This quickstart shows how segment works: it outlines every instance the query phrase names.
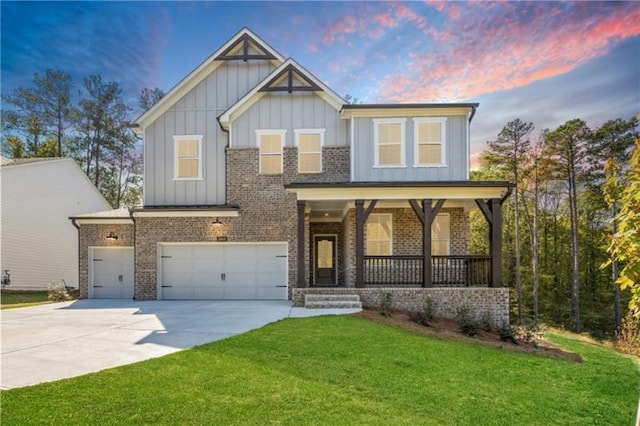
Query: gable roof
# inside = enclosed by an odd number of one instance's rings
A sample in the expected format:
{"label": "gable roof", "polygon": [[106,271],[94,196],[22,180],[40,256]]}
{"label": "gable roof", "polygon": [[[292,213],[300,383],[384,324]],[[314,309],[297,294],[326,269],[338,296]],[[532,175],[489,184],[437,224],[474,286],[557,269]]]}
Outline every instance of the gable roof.
{"label": "gable roof", "polygon": [[[227,60],[237,60],[262,59],[269,60],[278,66],[285,60],[283,56],[247,28],[244,27],[221,47],[184,78],[153,106],[132,122],[132,129],[137,133],[141,133],[144,128],[165,112],[176,102]],[[242,54],[237,54],[238,50],[242,50]]]}
{"label": "gable roof", "polygon": [[2,157],[0,163],[3,167],[10,166],[14,166],[28,164],[36,163],[57,161],[69,159],[64,157],[37,157],[15,158],[10,158]]}
{"label": "gable roof", "polygon": [[[218,117],[219,124],[223,130],[228,130],[229,122],[247,110],[268,92],[285,91],[289,93],[296,91],[314,92],[328,103],[335,109],[340,111],[346,103],[346,101],[315,76],[291,58],[289,58],[260,82],[249,92],[230,107]],[[298,81],[298,85],[294,86],[293,83],[294,78]],[[286,85],[280,85],[286,81]]]}

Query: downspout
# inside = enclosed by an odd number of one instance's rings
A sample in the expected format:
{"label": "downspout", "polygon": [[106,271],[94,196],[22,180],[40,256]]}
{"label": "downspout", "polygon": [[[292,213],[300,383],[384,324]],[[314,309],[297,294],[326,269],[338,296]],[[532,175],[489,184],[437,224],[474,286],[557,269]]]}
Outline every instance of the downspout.
{"label": "downspout", "polygon": [[[137,235],[136,226],[136,220],[133,211],[133,209],[130,209],[129,212],[131,219],[133,223],[133,237],[134,259],[134,293],[133,300],[136,300],[136,288],[137,290],[136,281],[136,273],[137,269],[136,264],[137,253],[136,240],[136,233]],[[157,264],[156,267],[157,269]]]}
{"label": "downspout", "polygon": [[[73,226],[77,229],[78,233],[77,232],[78,238],[77,236],[78,259],[78,263],[79,261],[81,244],[80,243],[80,227],[77,222],[75,217],[71,217],[69,218],[71,221]],[[78,292],[80,289],[80,268],[78,268],[77,274]]]}

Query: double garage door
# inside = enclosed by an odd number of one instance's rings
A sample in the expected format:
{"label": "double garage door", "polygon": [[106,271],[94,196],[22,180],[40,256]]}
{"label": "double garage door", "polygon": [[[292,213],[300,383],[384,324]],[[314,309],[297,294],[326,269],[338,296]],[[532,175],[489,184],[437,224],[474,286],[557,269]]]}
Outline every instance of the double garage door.
{"label": "double garage door", "polygon": [[263,300],[276,299],[287,299],[287,243],[212,243],[190,244],[166,244],[158,245],[158,265],[159,295],[161,299],[259,299]]}

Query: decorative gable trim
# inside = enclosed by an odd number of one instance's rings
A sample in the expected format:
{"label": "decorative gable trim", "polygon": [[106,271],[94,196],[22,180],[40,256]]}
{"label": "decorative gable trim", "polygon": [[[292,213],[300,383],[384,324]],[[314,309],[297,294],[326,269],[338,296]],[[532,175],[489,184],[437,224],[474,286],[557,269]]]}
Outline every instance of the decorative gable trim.
{"label": "decorative gable trim", "polygon": [[[289,58],[264,79],[258,85],[219,116],[218,121],[220,126],[224,131],[228,131],[230,122],[246,111],[262,97],[269,92],[281,92],[306,91],[315,93],[332,106],[336,111],[341,111],[346,101],[294,60]],[[293,78],[297,78],[310,85],[308,86],[293,86]],[[278,86],[286,77],[288,85],[284,86]]]}
{"label": "decorative gable trim", "polygon": [[[292,64],[290,64],[270,80],[263,86],[261,87],[259,91],[264,92],[271,92],[284,91],[291,93],[294,91],[316,91],[320,92],[324,90],[305,75],[298,72]],[[294,77],[298,80],[300,80],[307,85],[298,85],[294,86]],[[287,85],[285,86],[277,85],[282,82],[284,76],[286,76]]]}
{"label": "decorative gable trim", "polygon": [[[238,39],[215,58],[215,60],[241,60],[245,62],[251,59],[258,60],[274,60],[278,59],[274,53],[276,51],[271,51],[258,42],[248,33],[244,33]],[[250,53],[248,49],[252,47],[260,53]],[[239,51],[242,53],[235,53]]]}
{"label": "decorative gable trim", "polygon": [[[143,134],[145,128],[169,109],[181,98],[213,72],[220,66],[225,63],[226,59],[218,58],[226,52],[233,52],[233,46],[238,46],[239,42],[243,43],[243,53],[244,51],[244,43],[250,41],[253,46],[262,53],[260,55],[265,57],[253,58],[247,55],[246,59],[265,59],[270,60],[276,67],[286,60],[283,56],[247,28],[245,27],[183,79],[175,86],[159,101],[148,110],[132,122],[132,130],[138,134]],[[273,56],[273,59],[266,58],[266,56]],[[243,55],[238,59],[244,59]]]}

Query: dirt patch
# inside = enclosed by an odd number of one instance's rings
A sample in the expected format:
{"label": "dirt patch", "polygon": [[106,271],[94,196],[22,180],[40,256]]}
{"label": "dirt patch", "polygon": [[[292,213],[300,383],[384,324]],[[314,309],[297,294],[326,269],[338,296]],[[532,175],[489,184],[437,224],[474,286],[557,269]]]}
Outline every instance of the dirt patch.
{"label": "dirt patch", "polygon": [[352,315],[354,316],[410,331],[422,335],[450,340],[457,340],[471,342],[508,351],[519,352],[576,362],[583,362],[579,354],[565,351],[546,340],[539,341],[537,347],[522,341],[508,342],[501,340],[499,333],[480,330],[478,337],[471,337],[464,334],[460,331],[457,321],[443,318],[434,318],[429,326],[424,326],[411,321],[407,312],[393,310],[389,312],[390,316],[382,316],[378,310],[367,309]]}

